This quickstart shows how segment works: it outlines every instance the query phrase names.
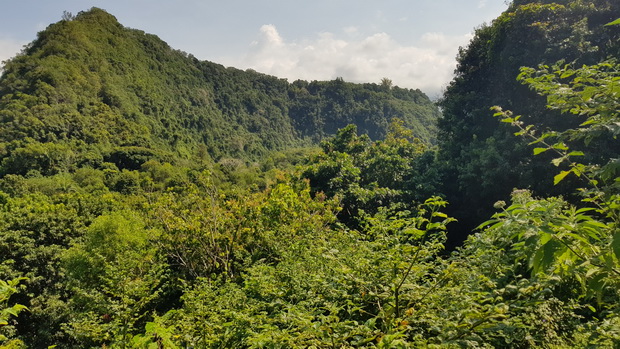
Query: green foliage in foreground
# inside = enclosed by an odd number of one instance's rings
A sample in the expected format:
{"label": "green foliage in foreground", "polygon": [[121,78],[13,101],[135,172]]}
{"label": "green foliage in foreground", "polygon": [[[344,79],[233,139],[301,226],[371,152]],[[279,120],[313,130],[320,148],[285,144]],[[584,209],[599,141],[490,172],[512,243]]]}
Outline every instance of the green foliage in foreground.
{"label": "green foliage in foreground", "polygon": [[[28,309],[26,307],[20,304],[15,304],[9,307],[9,299],[13,294],[17,292],[17,287],[24,278],[17,278],[9,281],[0,280],[0,329],[4,330],[5,326],[9,325],[9,320],[17,316],[21,312]],[[18,340],[12,340],[7,342],[8,338],[0,331],[0,348],[18,348],[22,346],[22,342]]]}
{"label": "green foliage in foreground", "polygon": [[[3,333],[13,344],[36,348],[54,345],[65,348],[309,348],[565,348],[616,347],[620,340],[620,229],[619,178],[617,160],[609,159],[599,166],[580,162],[591,143],[614,138],[618,116],[618,64],[612,61],[578,68],[563,65],[535,70],[524,69],[523,81],[548,97],[549,107],[581,114],[583,125],[565,131],[541,132],[507,111],[497,110],[503,121],[516,127],[519,135],[533,139],[536,154],[552,152],[559,167],[556,182],[575,175],[584,178],[583,201],[578,207],[559,197],[537,198],[528,190],[514,190],[510,203],[496,202],[497,212],[457,249],[448,254],[444,247],[452,219],[443,213],[448,203],[436,196],[405,205],[405,195],[381,201],[383,172],[388,165],[396,186],[385,190],[405,193],[424,152],[395,121],[387,140],[373,143],[350,127],[344,129],[294,175],[276,171],[260,185],[222,187],[224,172],[173,168],[155,161],[137,171],[90,170],[45,177],[6,176],[1,183],[0,244],[4,259],[0,265],[0,279],[28,278],[10,301],[29,308],[11,320],[12,329]],[[372,204],[357,211],[356,216],[342,216],[341,212],[364,196],[366,192]],[[605,98],[581,98],[593,88]],[[592,141],[569,143],[565,140],[584,136]],[[269,169],[282,154],[258,167]]]}

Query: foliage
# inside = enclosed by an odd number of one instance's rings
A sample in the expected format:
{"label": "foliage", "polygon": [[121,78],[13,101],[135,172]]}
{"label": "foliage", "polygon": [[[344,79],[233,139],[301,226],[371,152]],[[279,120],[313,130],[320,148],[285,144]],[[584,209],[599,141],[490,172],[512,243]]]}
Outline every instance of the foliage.
{"label": "foliage", "polygon": [[[620,26],[604,26],[620,15],[620,2],[607,0],[589,0],[527,1],[512,1],[507,10],[490,24],[479,27],[468,47],[460,50],[455,76],[439,103],[444,115],[439,121],[438,163],[443,185],[441,191],[452,204],[449,210],[460,222],[455,228],[462,237],[492,213],[492,204],[498,200],[507,200],[513,188],[529,188],[537,195],[556,195],[570,193],[580,184],[568,180],[556,187],[546,174],[553,170],[547,154],[532,158],[526,141],[513,138],[512,131],[507,125],[494,122],[489,111],[492,106],[499,105],[520,115],[526,123],[538,125],[541,130],[547,128],[559,131],[573,128],[582,122],[568,117],[561,117],[559,109],[550,110],[546,108],[547,101],[515,80],[522,66],[534,67],[540,64],[551,65],[561,59],[579,66],[583,64],[593,65],[620,54]],[[593,143],[589,156],[593,159],[605,159],[614,145]]]}
{"label": "foliage", "polygon": [[165,267],[157,260],[156,249],[152,247],[158,234],[152,230],[148,231],[134,212],[117,212],[100,216],[91,224],[81,243],[76,244],[66,251],[64,258],[69,279],[68,286],[72,289],[73,295],[69,305],[76,310],[64,330],[84,344],[109,343],[121,348],[127,347],[132,335],[131,331],[148,313],[159,298],[166,280]]}
{"label": "foliage", "polygon": [[[96,9],[74,16],[66,14],[8,66],[0,82],[2,129],[0,191],[0,281],[0,300],[1,347],[124,348],[327,348],[567,348],[616,347],[620,341],[620,269],[618,131],[618,62],[612,59],[588,64],[543,61],[555,55],[583,55],[584,62],[614,50],[615,25],[602,26],[617,9],[615,2],[567,1],[517,1],[489,27],[480,28],[468,49],[462,51],[456,77],[442,102],[445,113],[438,157],[411,118],[415,105],[426,105],[425,97],[416,91],[398,89],[386,79],[380,84],[353,85],[339,79],[329,82],[288,82],[249,71],[227,69],[172,50],[153,36],[121,27],[112,16]],[[449,236],[454,234],[446,200],[436,195],[441,191],[468,204],[460,211],[476,218],[488,209],[483,202],[506,189],[495,179],[502,173],[511,186],[532,183],[510,175],[522,170],[564,195],[541,197],[537,190],[513,190],[509,203],[496,201],[496,213],[454,250],[445,250]],[[535,93],[542,95],[529,103],[531,115],[495,108],[503,124],[482,117],[485,105],[505,97],[508,108],[527,100]],[[517,87],[500,78],[514,65],[529,60],[544,63],[537,68],[522,68]],[[302,139],[323,140],[320,148],[295,148],[269,152]],[[511,124],[524,141],[515,143]],[[509,39],[528,49],[520,53]],[[549,43],[548,53],[534,52]],[[386,117],[401,117],[387,124]]]}
{"label": "foliage", "polygon": [[[11,295],[17,292],[16,288],[24,278],[18,278],[8,281],[0,280],[0,329],[10,324],[9,321],[12,317],[16,317],[21,312],[28,309],[24,305],[16,304],[9,306],[8,302]],[[0,348],[16,348],[20,346],[18,341],[13,341],[3,344],[1,344],[9,339],[0,332]]]}
{"label": "foliage", "polygon": [[[146,336],[133,339],[139,341],[149,338],[169,338],[178,346],[220,347],[288,347],[363,346],[378,343],[383,346],[402,341],[398,332],[410,291],[416,282],[426,277],[436,253],[442,249],[445,225],[449,220],[437,210],[446,203],[433,198],[415,215],[400,214],[396,217],[387,212],[368,218],[367,229],[364,234],[348,230],[340,231],[327,228],[313,231],[312,239],[297,237],[289,238],[276,264],[264,259],[253,264],[244,272],[242,281],[202,278],[185,292],[183,309],[169,313],[148,325]],[[279,201],[273,201],[268,206],[279,205]],[[280,240],[274,235],[272,243]],[[160,332],[149,332],[158,327]],[[389,216],[389,223],[384,221]]]}
{"label": "foliage", "polygon": [[[551,67],[541,65],[538,70],[524,67],[519,79],[547,98],[549,108],[586,118],[578,127],[558,131],[540,132],[535,125],[526,125],[519,116],[513,116],[512,112],[495,108],[502,121],[513,125],[521,130],[515,134],[534,140],[529,144],[535,144],[534,154],[553,152],[557,156],[550,161],[556,166],[568,166],[554,177],[554,183],[562,182],[570,173],[585,179],[586,187],[580,189],[586,207],[578,208],[561,204],[540,206],[541,200],[523,200],[496,215],[495,227],[518,222],[521,227],[513,236],[519,241],[512,249],[522,250],[532,274],[556,275],[564,279],[575,279],[581,286],[580,298],[596,299],[600,314],[607,317],[606,321],[617,322],[620,273],[620,236],[617,229],[620,219],[619,190],[620,176],[616,158],[599,157],[597,162],[581,162],[594,143],[617,144],[618,102],[618,66],[614,60],[593,65],[585,65],[576,69],[561,62]],[[618,340],[618,332],[594,329],[588,338],[607,344]],[[582,150],[574,150],[581,145]]]}
{"label": "foliage", "polygon": [[309,82],[299,80],[292,83],[288,93],[291,97],[290,113],[293,124],[303,137],[309,137],[315,140],[320,140],[335,133],[350,124],[354,124],[361,133],[369,135],[371,139],[383,139],[389,131],[390,119],[400,119],[415,135],[426,143],[434,143],[436,130],[435,121],[439,115],[431,102],[421,91],[387,86],[383,81],[381,85],[365,83],[360,85],[345,82],[340,78],[335,80],[324,82],[313,81]]}
{"label": "foliage", "polygon": [[435,121],[440,112],[421,91],[397,88],[385,89],[376,84],[358,85],[338,80],[326,82],[287,81],[253,71],[243,71],[196,59],[191,55],[173,49],[155,36],[124,27],[102,9],[93,8],[50,25],[22,53],[5,64],[0,82],[0,174],[27,174],[31,170],[50,175],[86,166],[101,169],[104,162],[113,163],[121,170],[137,170],[149,160],[176,164],[194,162],[203,166],[227,158],[256,161],[272,152],[316,142],[350,123],[360,125],[360,129],[376,138],[383,137],[391,117],[400,117],[426,142],[434,141]]}
{"label": "foliage", "polygon": [[405,128],[402,121],[394,119],[391,124],[385,140],[372,142],[366,135],[358,136],[355,125],[350,125],[340,130],[334,138],[324,141],[321,145],[323,152],[314,157],[301,176],[308,178],[314,193],[322,193],[330,197],[338,198],[342,207],[339,217],[342,222],[353,228],[359,228],[359,217],[366,213],[373,214],[381,207],[387,207],[399,205],[401,209],[414,207],[436,192],[436,188],[431,180],[424,182],[428,172],[426,159],[429,153],[420,140],[413,137],[411,130]]}
{"label": "foliage", "polygon": [[[520,79],[541,94],[547,96],[549,108],[587,118],[577,128],[561,131],[545,132],[539,135],[534,125],[524,125],[519,116],[513,117],[511,112],[502,111],[499,107],[497,115],[501,117],[503,122],[511,123],[522,130],[516,134],[533,139],[532,143],[540,146],[534,149],[535,154],[551,151],[558,155],[551,162],[557,166],[567,163],[568,169],[562,171],[553,178],[556,185],[570,174],[586,178],[590,187],[582,189],[585,200],[593,206],[555,215],[558,220],[536,225],[539,232],[529,239],[531,243],[541,245],[534,253],[533,272],[543,271],[553,266],[557,272],[574,274],[584,285],[598,295],[600,302],[606,286],[617,287],[620,275],[620,237],[617,232],[620,215],[618,202],[620,173],[617,164],[617,159],[611,158],[599,164],[584,164],[578,160],[593,142],[614,142],[618,134],[618,129],[620,84],[619,65],[611,61],[575,69],[567,65],[557,64],[552,67],[541,66],[539,70],[524,68]],[[584,151],[571,149],[576,140],[585,147]],[[587,212],[596,211],[606,219],[596,219]],[[521,234],[531,234],[524,230]],[[520,211],[514,208],[508,211]]]}

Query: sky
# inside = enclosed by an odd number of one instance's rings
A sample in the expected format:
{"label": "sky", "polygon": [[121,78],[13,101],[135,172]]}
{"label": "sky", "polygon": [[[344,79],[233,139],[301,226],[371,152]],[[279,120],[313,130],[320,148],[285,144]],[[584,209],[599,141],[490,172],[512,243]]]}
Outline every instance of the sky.
{"label": "sky", "polygon": [[0,0],[0,62],[13,57],[42,30],[61,19],[64,11],[74,14],[95,7],[102,8],[116,17],[123,26],[142,30],[158,36],[172,47],[192,54],[198,58],[242,69],[251,69],[294,81],[298,79],[309,80],[329,80],[339,77],[351,82],[379,82],[384,78],[391,79],[396,86],[419,89],[435,99],[451,79],[459,46],[466,46],[477,27],[490,22],[507,8],[506,0],[234,0]]}

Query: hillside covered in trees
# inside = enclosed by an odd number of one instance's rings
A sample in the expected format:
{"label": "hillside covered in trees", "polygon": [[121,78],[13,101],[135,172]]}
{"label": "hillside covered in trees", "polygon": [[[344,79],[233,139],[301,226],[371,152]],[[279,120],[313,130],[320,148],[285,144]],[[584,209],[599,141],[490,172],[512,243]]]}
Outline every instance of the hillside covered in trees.
{"label": "hillside covered in trees", "polygon": [[[390,120],[398,117],[416,132],[416,136],[428,142],[434,142],[439,111],[421,91],[375,84],[356,85],[339,79],[326,82],[287,81],[252,71],[244,71],[197,59],[183,52],[174,50],[155,36],[124,27],[111,15],[100,9],[94,8],[49,26],[17,57],[6,63],[0,83],[0,109],[2,113],[2,174],[24,174],[31,170],[58,172],[87,163],[93,166],[109,161],[121,168],[137,169],[141,164],[140,159],[155,158],[167,161],[200,158],[217,161],[225,156],[254,161],[270,151],[311,144],[351,123],[375,139],[384,137]],[[37,159],[47,153],[54,164],[41,163]]]}
{"label": "hillside covered in trees", "polygon": [[499,18],[477,29],[469,46],[461,49],[454,78],[436,107],[419,91],[378,84],[350,84],[339,79],[325,82],[287,81],[255,72],[223,67],[174,50],[154,36],[123,27],[107,12],[95,8],[51,25],[18,56],[8,62],[0,79],[0,348],[618,348],[620,332],[620,3],[614,0],[515,0]]}

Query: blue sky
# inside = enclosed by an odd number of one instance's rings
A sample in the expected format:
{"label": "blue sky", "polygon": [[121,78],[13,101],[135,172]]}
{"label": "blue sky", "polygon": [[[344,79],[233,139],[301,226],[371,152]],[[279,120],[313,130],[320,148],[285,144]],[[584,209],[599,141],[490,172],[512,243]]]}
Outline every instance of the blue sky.
{"label": "blue sky", "polygon": [[107,10],[125,26],[140,29],[158,36],[173,47],[193,54],[198,58],[244,69],[249,68],[288,79],[325,80],[340,77],[353,82],[378,82],[384,77],[391,78],[396,85],[409,88],[419,88],[435,98],[451,78],[458,46],[466,45],[476,27],[489,22],[508,7],[504,0],[317,0],[307,1],[285,0],[177,0],[173,1],[153,0],[109,0],[105,1],[63,0],[0,0],[0,61],[11,57],[48,25],[61,19],[64,10],[76,14],[95,6]]}

